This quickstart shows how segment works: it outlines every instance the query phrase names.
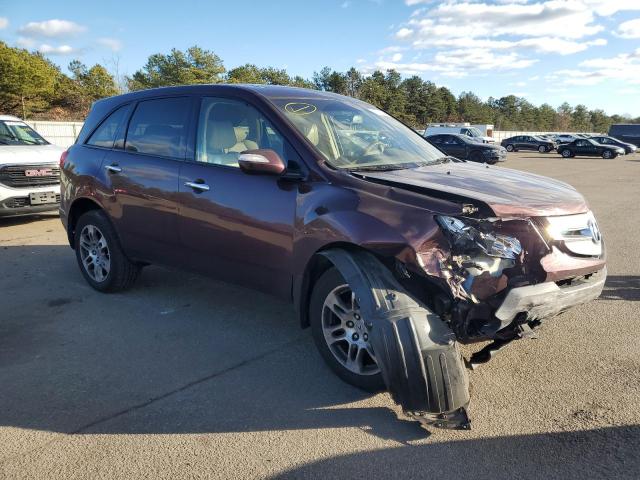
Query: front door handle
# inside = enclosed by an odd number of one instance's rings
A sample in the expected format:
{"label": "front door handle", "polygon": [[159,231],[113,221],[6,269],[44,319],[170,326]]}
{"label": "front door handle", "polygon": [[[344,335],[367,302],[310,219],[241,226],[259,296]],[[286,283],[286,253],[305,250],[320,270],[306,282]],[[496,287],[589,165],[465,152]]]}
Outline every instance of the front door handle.
{"label": "front door handle", "polygon": [[185,184],[184,185],[193,189],[202,192],[211,190],[210,189],[210,188],[207,184],[203,183],[191,182],[185,182]]}
{"label": "front door handle", "polygon": [[113,173],[120,173],[122,170],[122,168],[115,164],[111,164],[113,165],[109,165],[105,166],[105,169],[110,172]]}

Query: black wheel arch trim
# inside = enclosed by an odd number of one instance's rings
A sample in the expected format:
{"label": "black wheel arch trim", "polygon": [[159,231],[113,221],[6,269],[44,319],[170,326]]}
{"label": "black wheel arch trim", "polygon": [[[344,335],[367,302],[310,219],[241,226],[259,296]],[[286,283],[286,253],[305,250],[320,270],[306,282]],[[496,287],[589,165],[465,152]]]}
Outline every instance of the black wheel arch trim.
{"label": "black wheel arch trim", "polygon": [[469,428],[470,424],[466,411],[469,401],[468,378],[464,362],[456,347],[455,335],[441,319],[424,305],[406,292],[388,268],[372,254],[366,251],[350,251],[337,248],[318,252],[337,268],[354,292],[369,330],[370,340],[386,385],[394,401],[400,405],[405,413],[422,423],[449,428]]}

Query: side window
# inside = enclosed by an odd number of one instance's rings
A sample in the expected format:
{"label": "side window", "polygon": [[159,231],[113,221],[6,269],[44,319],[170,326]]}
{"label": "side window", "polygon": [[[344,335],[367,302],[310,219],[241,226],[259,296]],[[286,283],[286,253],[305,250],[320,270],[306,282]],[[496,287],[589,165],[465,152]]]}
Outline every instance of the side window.
{"label": "side window", "polygon": [[252,106],[243,101],[208,97],[202,99],[200,110],[196,146],[197,144],[196,160],[199,162],[238,167],[238,157],[243,151],[258,149],[271,149],[278,153],[286,165],[289,149],[284,139],[275,129],[265,117]]}
{"label": "side window", "polygon": [[112,148],[119,129],[126,117],[129,109],[129,105],[125,105],[118,108],[107,117],[93,133],[87,141],[86,144],[99,147]]}
{"label": "side window", "polygon": [[184,158],[186,143],[186,132],[191,100],[189,97],[177,97],[140,101],[130,121],[126,139],[125,148],[128,151],[175,158]]}
{"label": "side window", "polygon": [[438,135],[436,136],[430,137],[427,139],[431,142],[429,143],[438,144],[442,144],[443,142],[443,136]]}
{"label": "side window", "polygon": [[579,146],[584,147],[582,146],[587,146],[589,145],[588,142],[587,142],[583,140],[580,140],[576,142],[576,145]]}

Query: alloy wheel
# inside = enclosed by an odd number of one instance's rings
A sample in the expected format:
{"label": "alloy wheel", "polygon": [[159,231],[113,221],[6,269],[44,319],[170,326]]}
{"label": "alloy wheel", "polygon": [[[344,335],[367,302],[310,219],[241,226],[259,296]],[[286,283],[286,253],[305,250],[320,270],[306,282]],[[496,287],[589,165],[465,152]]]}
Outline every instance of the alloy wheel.
{"label": "alloy wheel", "polygon": [[322,308],[322,329],[325,341],[336,360],[345,368],[358,375],[374,375],[380,372],[374,353],[369,342],[369,333],[365,322],[360,313],[360,309],[354,294],[348,285],[344,284],[335,288],[327,295]]}
{"label": "alloy wheel", "polygon": [[81,230],[79,244],[82,263],[87,274],[95,281],[100,283],[106,279],[110,271],[110,253],[107,241],[100,229],[93,225],[87,225]]}

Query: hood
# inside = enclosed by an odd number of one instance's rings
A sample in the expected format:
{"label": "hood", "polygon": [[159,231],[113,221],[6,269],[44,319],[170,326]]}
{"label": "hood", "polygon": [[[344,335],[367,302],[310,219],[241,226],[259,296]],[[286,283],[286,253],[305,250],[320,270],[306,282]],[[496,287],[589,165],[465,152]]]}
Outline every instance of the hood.
{"label": "hood", "polygon": [[498,217],[517,216],[522,217],[563,215],[587,212],[588,208],[586,201],[573,187],[563,182],[537,175],[505,168],[477,164],[469,162],[451,162],[413,169],[397,170],[386,172],[360,172],[358,176],[367,179],[394,183],[399,189],[404,185],[423,190],[425,194],[433,197],[475,200],[482,202],[489,206]]}
{"label": "hood", "polygon": [[59,163],[61,154],[64,150],[64,148],[49,144],[50,145],[0,145],[0,165],[13,164]]}

